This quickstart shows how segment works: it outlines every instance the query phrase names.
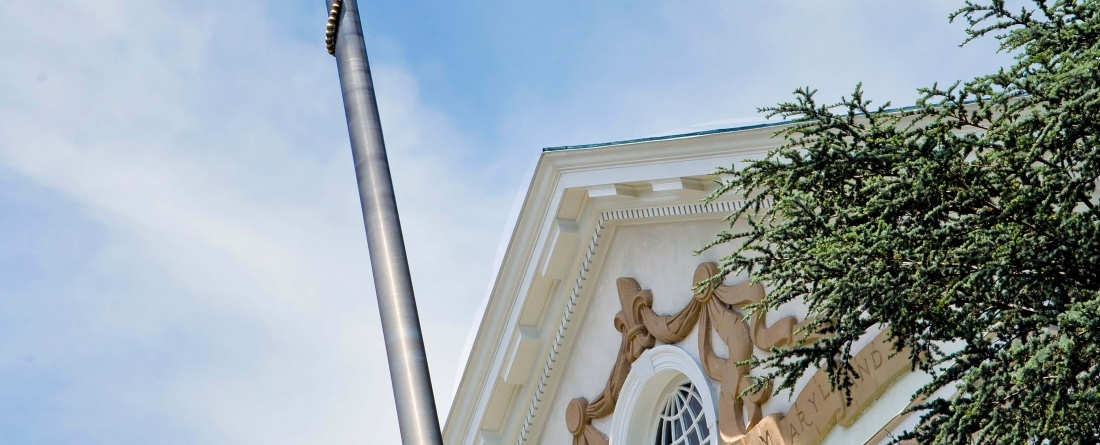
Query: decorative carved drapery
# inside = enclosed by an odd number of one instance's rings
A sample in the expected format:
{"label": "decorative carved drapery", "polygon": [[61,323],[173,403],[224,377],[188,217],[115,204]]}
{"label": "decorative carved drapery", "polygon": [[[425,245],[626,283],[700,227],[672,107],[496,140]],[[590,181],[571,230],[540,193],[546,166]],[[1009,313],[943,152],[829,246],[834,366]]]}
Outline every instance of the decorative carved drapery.
{"label": "decorative carved drapery", "polygon": [[[694,296],[686,306],[675,314],[659,315],[652,310],[653,294],[648,290],[643,290],[635,279],[623,277],[616,280],[621,309],[614,318],[615,327],[621,334],[621,342],[616,360],[602,392],[590,402],[584,398],[571,399],[566,412],[566,424],[573,437],[573,445],[608,445],[608,437],[591,425],[592,420],[611,415],[633,362],[646,350],[654,347],[657,340],[671,345],[683,341],[698,324],[698,346],[703,368],[709,377],[721,383],[717,402],[718,432],[724,444],[759,443],[769,445],[800,444],[816,444],[831,426],[841,420],[853,421],[856,413],[881,392],[882,387],[903,371],[907,363],[881,351],[884,345],[882,336],[854,357],[867,371],[853,389],[854,406],[846,408],[840,398],[821,388],[823,374],[819,371],[808,386],[797,396],[791,411],[796,413],[792,419],[776,414],[764,417],[760,408],[771,395],[770,386],[742,397],[737,396],[752,384],[748,366],[734,364],[751,358],[755,346],[764,350],[780,346],[790,346],[799,324],[794,317],[783,317],[768,328],[763,317],[755,312],[746,319],[739,311],[747,304],[759,302],[764,296],[763,286],[747,282],[733,286],[709,287]],[[718,266],[713,263],[702,263],[695,270],[693,282],[698,283],[718,275]],[[714,333],[728,347],[728,358],[719,357],[712,348],[711,337]]]}
{"label": "decorative carved drapery", "polygon": [[[761,419],[760,405],[767,400],[770,391],[764,390],[747,397],[738,397],[739,393],[752,383],[748,378],[748,366],[734,366],[733,363],[751,358],[754,343],[763,348],[782,345],[789,341],[796,322],[793,317],[787,317],[767,329],[760,317],[753,316],[747,321],[734,309],[759,300],[764,296],[763,286],[746,283],[735,286],[721,286],[708,288],[694,296],[686,306],[675,314],[659,315],[652,310],[652,292],[642,289],[635,279],[623,277],[616,282],[622,310],[615,316],[615,327],[623,335],[614,367],[602,393],[590,402],[582,398],[573,399],[567,410],[567,424],[574,437],[573,445],[602,445],[607,443],[606,437],[591,425],[591,421],[611,414],[632,363],[646,350],[653,347],[657,340],[671,345],[683,341],[696,326],[700,326],[699,349],[705,371],[712,379],[722,382],[718,403],[720,435],[727,441],[741,436]],[[697,283],[715,276],[719,272],[715,263],[703,263],[697,267],[692,281]],[[729,358],[720,358],[711,347],[712,328],[728,347]]]}

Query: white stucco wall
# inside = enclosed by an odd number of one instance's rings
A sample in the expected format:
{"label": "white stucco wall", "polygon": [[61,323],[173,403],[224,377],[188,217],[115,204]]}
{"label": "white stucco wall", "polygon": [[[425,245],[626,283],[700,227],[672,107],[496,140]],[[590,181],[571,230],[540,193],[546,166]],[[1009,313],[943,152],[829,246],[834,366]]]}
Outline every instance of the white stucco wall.
{"label": "white stucco wall", "polygon": [[[619,226],[613,235],[602,267],[596,280],[593,298],[583,319],[573,351],[565,364],[560,385],[549,410],[548,423],[537,444],[569,444],[573,440],[564,423],[566,405],[575,397],[593,398],[601,392],[611,371],[622,336],[613,326],[613,320],[620,307],[615,280],[620,277],[634,277],[643,288],[651,290],[654,296],[654,310],[661,314],[673,313],[684,307],[692,297],[693,273],[699,263],[718,260],[723,253],[729,253],[729,248],[716,249],[695,257],[692,252],[704,245],[719,231],[726,227],[726,223],[716,219],[704,221],[685,221]],[[680,346],[697,360],[696,336],[694,332]],[[601,431],[609,431],[611,415],[593,422]]]}

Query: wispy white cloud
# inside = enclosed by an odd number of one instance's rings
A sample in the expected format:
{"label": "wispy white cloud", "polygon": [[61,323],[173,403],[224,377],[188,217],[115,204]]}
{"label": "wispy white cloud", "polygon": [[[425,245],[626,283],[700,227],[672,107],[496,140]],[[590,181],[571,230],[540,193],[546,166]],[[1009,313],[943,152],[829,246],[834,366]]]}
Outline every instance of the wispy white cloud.
{"label": "wispy white cloud", "polygon": [[[77,206],[80,222],[71,228],[102,240],[64,282],[43,283],[41,273],[20,277],[30,290],[0,293],[7,320],[26,319],[0,339],[0,392],[34,406],[6,411],[23,425],[0,434],[2,441],[110,443],[396,443],[397,434],[364,237],[333,62],[320,46],[306,44],[284,35],[255,2],[178,4],[109,0],[60,2],[46,15],[34,4],[6,3],[0,7],[0,40],[20,43],[2,48],[13,74],[0,81],[0,167],[16,180],[61,193],[66,207]],[[441,409],[446,413],[457,356],[482,293],[511,190],[500,190],[470,157],[473,148],[446,116],[420,100],[415,79],[402,67],[382,64],[375,69],[380,101]]]}
{"label": "wispy white cloud", "polygon": [[509,97],[515,111],[500,123],[502,137],[512,145],[568,145],[627,139],[671,131],[688,130],[701,123],[757,116],[757,109],[791,99],[795,87],[808,86],[820,89],[818,99],[830,104],[851,91],[857,82],[863,82],[868,95],[879,104],[894,100],[894,106],[911,105],[918,87],[930,86],[934,81],[949,82],[988,72],[1008,60],[1008,55],[995,53],[996,42],[988,38],[957,49],[965,36],[963,24],[949,24],[947,14],[959,7],[957,2],[942,0],[923,2],[874,2],[855,0],[808,2],[807,1],[727,2],[673,1],[650,2],[625,14],[611,14],[596,26],[584,27],[586,44],[575,48],[569,62],[554,66],[559,77],[571,80],[568,89],[547,92],[532,88]]}

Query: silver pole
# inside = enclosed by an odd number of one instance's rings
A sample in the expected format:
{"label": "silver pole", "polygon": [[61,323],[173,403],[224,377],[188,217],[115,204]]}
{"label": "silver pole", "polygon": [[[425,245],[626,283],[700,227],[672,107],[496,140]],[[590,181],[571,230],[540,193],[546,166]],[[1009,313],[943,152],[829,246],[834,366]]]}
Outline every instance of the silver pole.
{"label": "silver pole", "polygon": [[356,0],[344,0],[338,19],[335,51],[369,251],[402,441],[406,445],[441,445],[442,440],[414,295],[370,70]]}

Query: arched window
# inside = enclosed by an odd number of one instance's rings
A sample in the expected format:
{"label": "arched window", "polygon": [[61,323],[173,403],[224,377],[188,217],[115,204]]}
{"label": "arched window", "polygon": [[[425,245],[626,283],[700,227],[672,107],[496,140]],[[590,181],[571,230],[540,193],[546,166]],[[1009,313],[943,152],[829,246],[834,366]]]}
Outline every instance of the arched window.
{"label": "arched window", "polygon": [[720,445],[717,429],[717,417],[714,399],[714,392],[707,377],[698,361],[685,350],[673,345],[659,345],[642,353],[632,365],[629,373],[625,380],[611,420],[608,437],[611,445]]}
{"label": "arched window", "polygon": [[689,381],[677,386],[664,397],[661,410],[657,415],[657,432],[654,445],[698,445],[710,443],[710,429],[708,428],[699,390]]}

